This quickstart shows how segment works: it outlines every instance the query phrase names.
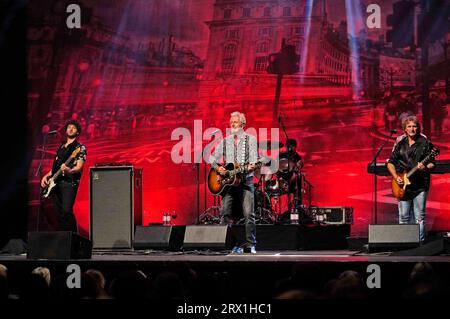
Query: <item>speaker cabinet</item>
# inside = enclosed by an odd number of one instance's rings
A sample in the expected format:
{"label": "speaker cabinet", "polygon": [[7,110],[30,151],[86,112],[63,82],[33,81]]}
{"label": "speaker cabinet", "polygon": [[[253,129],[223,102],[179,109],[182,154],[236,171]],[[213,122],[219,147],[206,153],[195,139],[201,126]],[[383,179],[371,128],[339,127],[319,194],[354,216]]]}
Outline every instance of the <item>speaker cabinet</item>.
{"label": "speaker cabinet", "polygon": [[75,233],[68,231],[57,231],[53,232],[28,232],[28,244],[27,259],[87,259],[91,258],[92,250],[92,242],[86,238],[82,237]]}
{"label": "speaker cabinet", "polygon": [[213,225],[203,226],[192,225],[190,226],[186,226],[186,228],[183,245],[184,250],[206,249],[215,250],[224,250],[231,245],[228,244],[230,240],[230,232],[228,226],[217,226]]}
{"label": "speaker cabinet", "polygon": [[445,255],[449,255],[450,251],[450,238],[446,237],[438,238],[432,239],[427,243],[416,248],[398,251],[393,252],[390,256],[428,256]]}
{"label": "speaker cabinet", "polygon": [[90,237],[93,243],[93,248],[98,249],[131,249],[134,235],[134,225],[142,225],[142,169],[134,169],[133,166],[97,166],[90,169]]}
{"label": "speaker cabinet", "polygon": [[398,224],[396,225],[369,225],[369,229],[368,248],[369,252],[397,250],[419,247],[419,224]]}
{"label": "speaker cabinet", "polygon": [[183,245],[183,241],[185,233],[186,226],[165,226],[155,225],[153,226],[136,226],[136,228],[133,245],[134,249],[149,249],[162,250],[179,251]]}

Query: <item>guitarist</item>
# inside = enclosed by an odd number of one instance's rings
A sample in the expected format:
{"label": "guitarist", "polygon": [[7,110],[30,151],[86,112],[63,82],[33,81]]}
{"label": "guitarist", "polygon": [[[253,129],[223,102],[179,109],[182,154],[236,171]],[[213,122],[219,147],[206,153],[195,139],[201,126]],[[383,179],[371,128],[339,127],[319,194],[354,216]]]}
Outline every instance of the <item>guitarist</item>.
{"label": "guitarist", "polygon": [[430,172],[435,166],[432,159],[428,164],[424,165],[420,163],[430,152],[434,145],[421,133],[420,124],[415,116],[407,116],[402,122],[402,127],[405,133],[401,139],[396,144],[388,161],[387,168],[390,173],[399,186],[403,186],[403,181],[397,173],[400,172],[409,171],[417,166],[418,170],[410,177],[411,184],[406,189],[405,196],[398,201],[399,219],[399,224],[408,224],[414,218],[415,223],[419,223],[420,233],[420,240],[422,243],[425,239],[425,213],[426,201],[430,185]]}
{"label": "guitarist", "polygon": [[[230,187],[223,193],[221,215],[222,224],[230,225],[233,221],[232,217],[233,205],[241,205],[245,219],[246,241],[246,247],[252,253],[256,253],[256,231],[254,205],[254,185],[253,180],[254,172],[258,158],[257,142],[255,137],[246,133],[243,129],[246,123],[246,118],[244,114],[239,112],[232,112],[230,119],[230,129],[227,129],[227,136],[223,141],[219,143],[210,161],[214,169],[221,175],[226,175],[227,171],[223,166],[219,165],[219,161],[222,159],[223,164],[234,163],[247,166],[247,173],[242,176],[242,182],[237,186]],[[237,253],[242,253],[243,249],[240,245],[233,248],[232,252]]]}
{"label": "guitarist", "polygon": [[[57,212],[59,226],[57,230],[64,231],[71,231],[77,233],[77,223],[73,212],[73,208],[80,180],[83,166],[87,157],[86,147],[76,140],[81,132],[81,126],[78,121],[72,119],[67,122],[64,127],[66,137],[66,141],[60,145],[53,163],[52,170],[47,173],[41,180],[41,187],[44,188],[48,185],[48,179],[61,168],[62,174],[56,180],[56,185],[51,193],[54,205]],[[68,166],[64,164],[71,155],[79,146],[80,150],[72,162]]]}

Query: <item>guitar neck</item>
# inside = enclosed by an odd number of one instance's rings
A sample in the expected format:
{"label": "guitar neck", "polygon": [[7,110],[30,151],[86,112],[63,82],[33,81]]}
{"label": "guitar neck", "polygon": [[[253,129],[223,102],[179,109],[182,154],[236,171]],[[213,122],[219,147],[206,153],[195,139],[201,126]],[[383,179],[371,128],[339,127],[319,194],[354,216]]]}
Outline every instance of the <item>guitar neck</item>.
{"label": "guitar neck", "polygon": [[[236,174],[237,173],[247,173],[248,169],[247,170],[248,164],[246,164],[242,166],[237,169],[234,170]],[[256,163],[256,167],[258,168],[261,167],[262,163],[261,162],[257,162],[259,163]]]}
{"label": "guitar neck", "polygon": [[[58,170],[52,177],[54,180],[61,175],[62,171],[60,167]],[[73,158],[71,155],[64,163],[65,165],[69,165],[69,164]]]}
{"label": "guitar neck", "polygon": [[[418,169],[418,166],[416,166],[408,172],[407,175],[408,178],[414,174]],[[430,162],[431,156],[427,156],[424,160],[419,163],[422,163],[424,165],[428,164],[429,160]]]}
{"label": "guitar neck", "polygon": [[416,167],[415,167],[406,174],[408,175],[406,175],[408,178],[414,174],[418,169],[417,165]]}

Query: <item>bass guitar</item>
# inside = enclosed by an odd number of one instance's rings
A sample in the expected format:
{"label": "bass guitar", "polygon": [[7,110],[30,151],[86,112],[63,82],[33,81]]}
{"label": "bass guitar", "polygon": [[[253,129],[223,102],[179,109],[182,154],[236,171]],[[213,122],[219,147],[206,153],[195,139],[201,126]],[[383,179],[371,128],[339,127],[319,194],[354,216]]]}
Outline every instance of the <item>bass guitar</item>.
{"label": "bass guitar", "polygon": [[[53,188],[57,185],[56,180],[62,173],[61,167],[52,177],[48,179],[48,182],[46,187],[41,189],[41,197],[43,198],[47,198],[49,197],[51,193]],[[69,165],[71,161],[75,158],[80,151],[82,149],[79,147],[74,150],[70,156],[64,163],[67,167]]]}
{"label": "bass guitar", "polygon": [[[239,164],[229,163],[223,167],[227,170],[225,175],[221,175],[213,168],[211,168],[208,174],[208,188],[210,192],[214,195],[219,195],[226,189],[231,186],[238,186],[241,182],[242,178],[242,174],[247,173],[247,164],[240,166]],[[262,166],[261,162],[256,163],[256,169]]]}
{"label": "bass guitar", "polygon": [[[397,180],[393,178],[392,181],[392,192],[394,196],[398,199],[403,199],[408,188],[412,184],[409,178],[418,170],[418,166],[416,166],[408,172],[400,172],[396,174],[403,180],[403,184],[398,184]],[[426,165],[431,161],[437,156],[438,156],[440,152],[439,148],[435,147],[433,147],[433,148],[427,156],[420,162],[424,165]]]}

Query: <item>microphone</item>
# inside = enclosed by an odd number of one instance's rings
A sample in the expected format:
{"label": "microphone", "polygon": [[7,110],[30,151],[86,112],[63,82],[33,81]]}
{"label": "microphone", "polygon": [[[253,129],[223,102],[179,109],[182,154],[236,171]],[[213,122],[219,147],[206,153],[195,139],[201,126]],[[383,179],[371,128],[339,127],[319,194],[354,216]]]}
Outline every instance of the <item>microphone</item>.
{"label": "microphone", "polygon": [[58,130],[54,130],[47,132],[46,135],[52,135],[58,133]]}
{"label": "microphone", "polygon": [[221,131],[219,130],[221,129],[218,129],[210,133],[211,136],[216,134]]}
{"label": "microphone", "polygon": [[391,128],[390,133],[393,134],[397,133],[397,130],[396,129],[392,129]]}

